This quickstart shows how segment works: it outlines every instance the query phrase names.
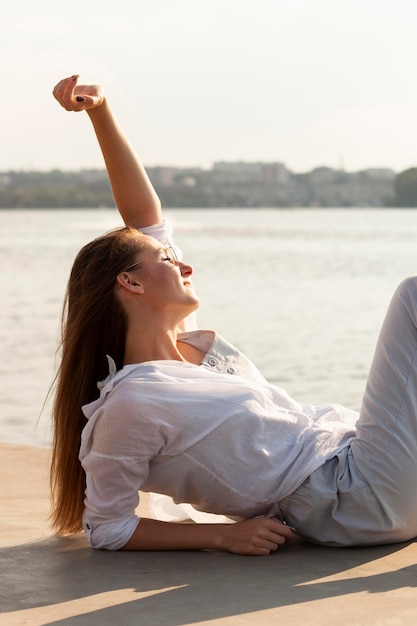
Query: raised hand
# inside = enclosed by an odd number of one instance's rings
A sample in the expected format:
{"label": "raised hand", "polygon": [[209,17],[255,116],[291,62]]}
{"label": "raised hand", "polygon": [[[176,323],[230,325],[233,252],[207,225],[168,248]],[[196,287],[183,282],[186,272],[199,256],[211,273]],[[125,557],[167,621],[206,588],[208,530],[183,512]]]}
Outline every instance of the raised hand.
{"label": "raised hand", "polygon": [[92,109],[101,105],[104,101],[103,88],[99,85],[78,85],[78,75],[74,75],[59,81],[53,90],[53,95],[63,108],[69,111],[77,112]]}

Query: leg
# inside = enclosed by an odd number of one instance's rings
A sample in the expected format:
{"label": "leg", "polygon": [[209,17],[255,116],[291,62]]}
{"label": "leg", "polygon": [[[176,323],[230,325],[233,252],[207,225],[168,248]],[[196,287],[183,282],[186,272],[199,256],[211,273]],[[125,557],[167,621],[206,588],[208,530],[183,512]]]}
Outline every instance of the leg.
{"label": "leg", "polygon": [[405,280],[398,288],[393,297],[380,333],[363,400],[363,404],[357,426],[357,436],[352,443],[351,450],[356,467],[371,489],[391,524],[390,532],[397,531],[399,540],[417,536],[417,276]]}
{"label": "leg", "polygon": [[328,461],[311,475],[301,487],[279,504],[281,517],[307,539],[320,543],[339,546],[380,544],[404,541],[417,537],[417,277],[404,281],[395,292],[382,327],[364,396],[363,405],[357,425],[357,434],[350,446]]}

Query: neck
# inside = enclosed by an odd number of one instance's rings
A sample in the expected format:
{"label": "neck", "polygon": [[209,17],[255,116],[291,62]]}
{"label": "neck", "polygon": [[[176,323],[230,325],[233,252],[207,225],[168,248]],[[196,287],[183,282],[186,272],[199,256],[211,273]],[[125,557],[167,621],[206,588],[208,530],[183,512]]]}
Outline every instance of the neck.
{"label": "neck", "polygon": [[177,330],[167,329],[163,330],[159,328],[153,331],[142,327],[141,329],[129,329],[126,337],[124,365],[156,360],[184,360],[182,355],[177,346]]}
{"label": "neck", "polygon": [[[199,366],[205,357],[205,353],[196,347],[188,343],[178,340],[177,335],[177,330],[169,331],[164,334],[160,332],[154,336],[138,334],[130,340],[129,337],[126,345],[124,365],[159,360],[174,360],[186,362]],[[146,336],[145,342],[141,337]]]}
{"label": "neck", "polygon": [[[124,365],[159,360],[170,360],[187,361],[200,364],[200,354],[190,354],[190,349],[180,342],[177,343],[177,336],[180,331],[179,326],[184,318],[184,309],[174,308],[158,309],[135,300],[132,304],[126,303],[128,325],[125,343],[125,350]],[[192,311],[185,311],[186,314]]]}

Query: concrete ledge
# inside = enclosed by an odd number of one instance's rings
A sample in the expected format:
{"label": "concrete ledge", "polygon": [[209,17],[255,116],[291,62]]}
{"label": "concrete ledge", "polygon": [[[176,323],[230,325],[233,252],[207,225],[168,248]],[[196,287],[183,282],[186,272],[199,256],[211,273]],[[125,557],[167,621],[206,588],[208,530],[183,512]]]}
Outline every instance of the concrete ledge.
{"label": "concrete ledge", "polygon": [[[0,488],[0,623],[9,626],[81,625],[124,626],[140,624],[166,626],[189,624],[274,624],[320,626],[339,624],[353,626],[415,626],[417,622],[417,545],[413,543],[372,548],[342,549],[323,548],[295,541],[268,557],[245,557],[215,552],[115,553],[92,551],[82,535],[66,538],[52,536],[48,523],[49,508],[48,475],[49,451],[21,446],[0,444],[1,483]],[[140,512],[146,515],[146,500]]]}

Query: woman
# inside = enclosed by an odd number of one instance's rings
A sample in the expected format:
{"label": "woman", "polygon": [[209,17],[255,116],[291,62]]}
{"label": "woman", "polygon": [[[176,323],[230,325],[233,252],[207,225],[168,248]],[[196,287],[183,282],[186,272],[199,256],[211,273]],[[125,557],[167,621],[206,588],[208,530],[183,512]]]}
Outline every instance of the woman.
{"label": "woman", "polygon": [[[297,403],[282,389],[269,385],[251,362],[234,347],[212,331],[189,330],[198,301],[191,282],[192,268],[176,258],[169,225],[162,220],[159,201],[138,159],[115,120],[100,87],[78,85],[76,76],[58,82],[53,95],[69,111],[88,111],[104,156],[115,199],[127,227],[104,235],[85,246],[77,256],[69,280],[62,334],[62,362],[58,377],[54,413],[55,437],[51,475],[54,498],[53,523],[58,532],[76,532],[83,527],[93,548],[134,550],[219,549],[242,554],[266,555],[293,537],[294,529],[305,538],[322,544],[344,546],[404,541],[417,535],[417,383],[415,358],[417,353],[417,280],[406,279],[395,293],[382,329],[359,416],[339,406],[317,407]],[[208,513],[226,516],[222,523],[189,525],[139,518],[135,514],[139,489],[166,495]]]}

